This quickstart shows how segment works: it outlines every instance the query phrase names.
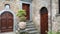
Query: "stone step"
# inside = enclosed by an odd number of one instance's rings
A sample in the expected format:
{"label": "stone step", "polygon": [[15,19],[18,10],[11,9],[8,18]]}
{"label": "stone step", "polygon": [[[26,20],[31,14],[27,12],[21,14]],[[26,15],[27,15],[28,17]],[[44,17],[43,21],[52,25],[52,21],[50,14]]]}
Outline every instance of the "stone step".
{"label": "stone step", "polygon": [[[26,29],[24,31],[26,32],[28,32],[30,34],[38,34],[38,32],[33,23],[31,22],[27,22],[26,25]],[[22,31],[20,30],[22,33],[23,31]]]}
{"label": "stone step", "polygon": [[27,31],[31,31],[38,30],[36,28],[26,28]]}
{"label": "stone step", "polygon": [[36,26],[32,25],[30,26],[25,26],[28,28],[34,28]]}
{"label": "stone step", "polygon": [[[30,34],[37,34],[39,32],[37,30],[29,31],[24,30],[26,31],[23,32],[28,32]],[[19,31],[22,32],[24,31]]]}
{"label": "stone step", "polygon": [[26,23],[27,25],[30,24],[35,24],[33,23]]}
{"label": "stone step", "polygon": [[33,33],[38,33],[38,31],[31,31],[27,32],[32,34]]}
{"label": "stone step", "polygon": [[20,30],[20,32],[26,32],[28,30]]}
{"label": "stone step", "polygon": [[41,34],[39,33],[28,33],[31,34]]}
{"label": "stone step", "polygon": [[33,23],[29,23],[31,24],[26,24],[27,26],[34,25]]}

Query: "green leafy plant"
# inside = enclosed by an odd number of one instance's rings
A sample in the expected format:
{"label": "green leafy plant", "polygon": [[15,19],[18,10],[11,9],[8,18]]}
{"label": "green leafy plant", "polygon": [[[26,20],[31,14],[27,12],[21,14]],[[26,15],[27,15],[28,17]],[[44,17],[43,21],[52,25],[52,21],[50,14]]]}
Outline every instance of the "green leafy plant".
{"label": "green leafy plant", "polygon": [[60,34],[60,31],[54,32],[56,31],[48,31],[48,34]]}
{"label": "green leafy plant", "polygon": [[57,31],[56,34],[60,34],[60,31]]}
{"label": "green leafy plant", "polygon": [[25,18],[26,14],[26,11],[24,10],[19,10],[17,14],[18,18],[19,16],[20,21],[26,21],[26,16]]}
{"label": "green leafy plant", "polygon": [[56,34],[56,32],[52,31],[48,31],[48,34]]}

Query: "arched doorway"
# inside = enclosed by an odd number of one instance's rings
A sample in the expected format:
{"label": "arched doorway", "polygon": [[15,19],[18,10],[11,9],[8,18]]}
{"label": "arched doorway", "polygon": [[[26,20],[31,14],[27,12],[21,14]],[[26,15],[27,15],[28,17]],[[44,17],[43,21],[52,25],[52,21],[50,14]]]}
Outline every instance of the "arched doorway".
{"label": "arched doorway", "polygon": [[47,34],[48,28],[48,11],[46,7],[42,7],[40,11],[41,20],[39,21],[41,21],[40,26],[41,24],[41,34]]}
{"label": "arched doorway", "polygon": [[0,21],[0,25],[1,23],[0,28],[1,26],[0,31],[3,32],[12,32],[13,30],[13,14],[7,11],[6,11],[2,13],[0,17],[1,18]]}

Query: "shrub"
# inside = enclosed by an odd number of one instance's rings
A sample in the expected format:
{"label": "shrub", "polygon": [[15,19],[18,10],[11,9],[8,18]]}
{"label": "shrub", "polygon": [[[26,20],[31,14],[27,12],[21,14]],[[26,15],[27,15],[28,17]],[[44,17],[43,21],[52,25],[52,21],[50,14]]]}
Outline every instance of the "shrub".
{"label": "shrub", "polygon": [[18,18],[19,16],[20,21],[26,21],[26,16],[25,18],[26,14],[26,11],[24,10],[19,10],[17,14]]}

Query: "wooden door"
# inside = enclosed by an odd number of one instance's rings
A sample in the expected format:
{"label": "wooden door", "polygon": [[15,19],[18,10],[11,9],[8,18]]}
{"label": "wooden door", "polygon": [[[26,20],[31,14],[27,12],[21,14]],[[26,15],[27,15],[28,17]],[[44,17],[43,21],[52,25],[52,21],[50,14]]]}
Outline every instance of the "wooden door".
{"label": "wooden door", "polygon": [[42,12],[41,13],[41,34],[47,34],[48,30],[48,13],[46,8],[41,9]]}
{"label": "wooden door", "polygon": [[1,14],[0,16],[0,33],[1,31]]}
{"label": "wooden door", "polygon": [[6,14],[2,14],[1,17],[1,32],[6,32],[7,30],[7,19],[6,21],[7,17],[6,19]]}
{"label": "wooden door", "polygon": [[25,10],[26,10],[26,15],[27,13],[26,18],[28,21],[30,18],[30,5],[28,4],[23,3],[22,5],[22,9]]}
{"label": "wooden door", "polygon": [[13,15],[9,12],[5,11],[5,12],[1,14],[1,32],[9,32],[13,31]]}
{"label": "wooden door", "polygon": [[11,13],[7,13],[7,30],[8,32],[13,31],[13,15]]}

